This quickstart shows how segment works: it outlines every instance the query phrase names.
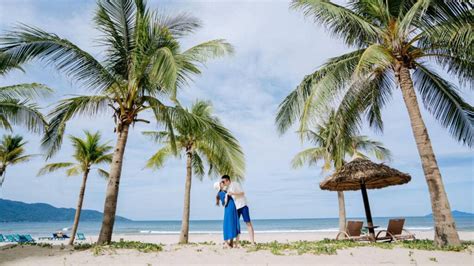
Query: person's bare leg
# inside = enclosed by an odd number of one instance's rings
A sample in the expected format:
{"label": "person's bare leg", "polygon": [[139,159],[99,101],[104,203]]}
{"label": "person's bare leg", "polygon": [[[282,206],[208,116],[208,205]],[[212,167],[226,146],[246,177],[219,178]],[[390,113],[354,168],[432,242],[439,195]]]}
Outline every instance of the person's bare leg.
{"label": "person's bare leg", "polygon": [[254,235],[254,231],[253,226],[251,222],[247,222],[249,223],[246,223],[248,232],[249,233],[250,241],[253,244],[255,244]]}
{"label": "person's bare leg", "polygon": [[224,248],[232,248],[232,245],[228,242],[230,241],[225,240],[227,241],[224,241]]}
{"label": "person's bare leg", "polygon": [[237,235],[237,238],[236,236],[235,241],[233,247],[235,248],[239,248],[239,235]]}

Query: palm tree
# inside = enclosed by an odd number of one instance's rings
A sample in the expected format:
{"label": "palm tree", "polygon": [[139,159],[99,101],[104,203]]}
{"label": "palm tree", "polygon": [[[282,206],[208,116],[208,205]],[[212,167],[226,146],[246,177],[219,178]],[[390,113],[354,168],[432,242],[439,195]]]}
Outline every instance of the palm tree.
{"label": "palm tree", "polygon": [[8,166],[17,164],[29,161],[34,155],[25,155],[25,146],[27,142],[23,141],[23,137],[18,135],[14,136],[10,135],[4,135],[0,143],[0,188],[5,180],[6,170]]}
{"label": "palm tree", "polygon": [[[49,94],[52,90],[41,84],[35,83],[25,83],[6,86],[0,86],[0,127],[12,131],[12,125],[20,125],[24,126],[29,130],[33,132],[42,132],[47,124],[46,120],[40,111],[37,105],[30,100]],[[1,53],[0,52],[0,76],[5,76],[10,71],[16,69],[20,69],[19,64],[13,61],[7,61],[6,56]]]}
{"label": "palm tree", "polygon": [[296,120],[300,120],[303,130],[314,117],[314,114],[332,105],[342,114],[340,122],[344,124],[359,124],[364,115],[371,126],[379,130],[383,129],[381,110],[389,100],[394,89],[400,88],[407,110],[430,194],[435,227],[435,243],[439,246],[460,244],[448,199],[428,133],[422,118],[415,91],[417,89],[425,107],[458,141],[470,147],[473,145],[473,134],[474,108],[463,100],[456,85],[446,80],[429,65],[436,64],[449,75],[457,79],[462,86],[473,87],[474,65],[473,33],[474,14],[469,4],[460,1],[422,0],[408,0],[380,1],[376,0],[350,1],[346,7],[325,0],[294,0],[291,6],[309,16],[346,44],[356,50],[343,55],[332,58],[313,73],[305,77],[301,84],[281,103],[276,121],[281,132],[286,131]]}
{"label": "palm tree", "polygon": [[200,74],[200,66],[209,59],[222,56],[232,52],[232,46],[223,40],[213,40],[202,43],[183,51],[180,44],[180,39],[196,30],[201,24],[199,20],[185,14],[181,14],[173,17],[161,14],[149,9],[143,0],[99,0],[94,20],[97,29],[103,33],[98,42],[105,47],[105,56],[102,63],[66,39],[34,27],[22,25],[0,38],[0,49],[12,60],[23,62],[36,58],[53,65],[68,76],[93,90],[93,95],[77,96],[62,100],[52,111],[50,125],[43,140],[43,145],[48,151],[49,156],[59,149],[67,123],[70,119],[79,115],[93,116],[109,111],[113,114],[117,136],[104,205],[104,213],[102,226],[98,240],[99,244],[110,243],[114,224],[123,159],[130,127],[137,122],[150,122],[139,117],[145,111],[151,111],[157,123],[164,123],[170,131],[172,118],[178,113],[184,113],[180,107],[169,107],[162,102],[168,99],[177,104],[177,90],[187,84],[193,75]]}
{"label": "palm tree", "polygon": [[[292,161],[293,168],[297,168],[301,167],[305,164],[314,165],[321,161],[323,162],[322,171],[326,172],[332,169],[336,170],[343,166],[347,157],[358,158],[368,158],[363,152],[367,152],[372,154],[379,160],[383,160],[390,159],[391,155],[389,150],[384,147],[381,142],[370,140],[367,136],[359,135],[354,135],[354,133],[347,133],[350,131],[342,131],[338,124],[335,114],[331,112],[329,118],[322,125],[318,125],[315,131],[311,130],[307,130],[301,134],[310,143],[315,146],[304,150],[298,153]],[[345,231],[346,219],[344,195],[342,191],[338,191],[339,217],[339,231]]]}
{"label": "palm tree", "polygon": [[[85,130],[85,140],[74,136],[69,136],[74,148],[74,156],[75,162],[60,162],[47,164],[38,171],[38,176],[64,169],[66,169],[66,176],[73,176],[81,174],[83,175],[82,182],[80,189],[72,230],[72,234],[68,245],[73,245],[78,227],[80,218],[88,176],[93,166],[105,163],[110,163],[112,160],[112,154],[110,153],[112,147],[105,143],[106,144],[101,143],[101,135],[99,132],[91,133]],[[108,172],[100,168],[96,168],[99,175],[105,178],[109,176]]]}
{"label": "palm tree", "polygon": [[[182,225],[179,242],[183,244],[188,243],[190,208],[191,185],[193,173],[201,180],[205,174],[205,165],[208,164],[208,176],[216,176],[222,174],[229,174],[238,179],[242,178],[244,173],[244,158],[243,153],[238,142],[230,132],[224,127],[216,116],[212,112],[212,105],[208,102],[200,101],[196,101],[188,112],[209,126],[203,128],[190,124],[185,120],[180,120],[172,124],[176,134],[174,137],[176,146],[186,157],[186,170],[184,203]],[[162,167],[166,159],[174,155],[172,146],[174,141],[168,131],[148,131],[143,133],[153,138],[154,140],[163,145],[147,162],[147,167],[157,169]]]}

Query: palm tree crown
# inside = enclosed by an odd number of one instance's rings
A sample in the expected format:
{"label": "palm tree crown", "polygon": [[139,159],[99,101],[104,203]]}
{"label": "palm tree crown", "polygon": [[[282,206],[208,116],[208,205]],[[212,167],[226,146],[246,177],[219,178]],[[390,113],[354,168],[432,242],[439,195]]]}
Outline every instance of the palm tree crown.
{"label": "palm tree crown", "polygon": [[25,155],[25,146],[27,142],[23,141],[23,137],[18,135],[14,136],[10,135],[4,135],[0,143],[0,188],[4,182],[7,166],[13,165],[29,161],[33,155]]}
{"label": "palm tree crown", "polygon": [[390,98],[396,86],[396,75],[401,65],[414,70],[413,74],[415,86],[418,91],[427,110],[448,129],[455,139],[469,146],[473,145],[474,127],[474,108],[463,100],[456,85],[446,80],[431,67],[433,63],[438,65],[450,75],[457,78],[461,84],[472,88],[474,72],[473,58],[474,42],[473,32],[469,30],[474,22],[474,14],[468,4],[455,1],[414,0],[406,1],[378,1],[374,0],[350,1],[347,7],[323,0],[294,0],[291,7],[304,11],[305,16],[311,16],[333,34],[341,39],[348,45],[356,49],[352,52],[330,59],[315,72],[305,77],[302,83],[281,103],[276,121],[280,132],[284,132],[299,119],[303,130],[307,126],[315,113],[334,103],[338,104],[340,113],[346,114],[341,121],[346,124],[360,123],[360,116],[364,113],[370,125],[378,129],[383,129],[381,110]]}
{"label": "palm tree crown", "polygon": [[[238,179],[242,178],[244,173],[244,158],[243,153],[237,140],[232,135],[221,123],[217,117],[212,114],[212,107],[209,102],[201,101],[196,101],[188,112],[206,126],[200,127],[195,124],[189,123],[185,120],[177,120],[173,125],[175,132],[176,147],[181,151],[192,156],[192,166],[194,174],[201,178],[205,175],[205,165],[207,162],[208,168],[208,175],[213,176],[221,174],[229,174]],[[147,161],[147,168],[161,168],[167,158],[175,155],[172,148],[172,139],[168,131],[148,131],[143,133],[158,142],[164,145]]]}
{"label": "palm tree crown", "polygon": [[392,157],[390,151],[380,142],[372,140],[365,136],[361,135],[345,134],[338,129],[338,125],[336,117],[333,112],[324,124],[317,126],[316,131],[308,130],[303,133],[303,137],[316,147],[306,149],[298,153],[294,158],[292,162],[293,167],[297,168],[302,166],[306,163],[310,165],[314,165],[323,160],[322,170],[327,171],[340,168],[345,162],[348,157],[368,158],[364,151],[373,155],[379,160],[388,160]]}
{"label": "palm tree crown", "polygon": [[96,26],[102,33],[99,42],[105,49],[106,55],[102,63],[69,41],[35,27],[25,25],[21,25],[1,38],[0,49],[10,61],[23,62],[38,58],[54,66],[82,84],[92,89],[95,95],[87,96],[78,96],[62,100],[51,113],[51,124],[43,140],[44,145],[51,155],[60,148],[67,121],[77,115],[93,115],[104,112],[108,107],[113,113],[117,126],[116,130],[120,132],[123,126],[132,124],[138,121],[146,122],[138,117],[141,112],[150,110],[154,113],[156,120],[169,123],[172,115],[160,98],[164,95],[176,101],[177,89],[186,84],[194,74],[200,74],[200,65],[211,58],[218,57],[232,52],[232,46],[223,40],[213,40],[202,43],[183,51],[179,39],[193,32],[201,26],[200,20],[183,13],[173,17],[149,10],[143,0],[114,0],[112,1],[99,1],[94,21]]}
{"label": "palm tree crown", "polygon": [[[90,170],[92,166],[111,162],[112,158],[112,154],[110,152],[113,146],[109,146],[107,143],[101,144],[101,135],[99,132],[93,133],[85,130],[85,140],[74,136],[69,136],[74,149],[73,157],[76,162],[61,162],[48,164],[39,170],[38,175],[42,175],[63,169],[66,169],[66,175],[71,176],[78,175]],[[102,168],[98,168],[97,171],[100,176],[107,178],[108,176],[108,172]]]}

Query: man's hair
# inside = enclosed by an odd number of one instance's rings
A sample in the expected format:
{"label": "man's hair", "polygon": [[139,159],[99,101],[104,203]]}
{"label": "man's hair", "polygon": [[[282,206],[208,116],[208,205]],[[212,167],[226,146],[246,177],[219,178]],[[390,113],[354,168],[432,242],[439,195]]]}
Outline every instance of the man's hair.
{"label": "man's hair", "polygon": [[228,175],[224,175],[220,178],[223,179],[225,179],[229,181],[231,180],[230,176]]}

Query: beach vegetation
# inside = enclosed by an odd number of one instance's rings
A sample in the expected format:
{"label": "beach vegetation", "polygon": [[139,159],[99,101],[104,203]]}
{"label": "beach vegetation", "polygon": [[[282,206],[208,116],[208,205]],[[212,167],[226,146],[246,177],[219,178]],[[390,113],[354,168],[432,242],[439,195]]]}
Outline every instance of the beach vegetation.
{"label": "beach vegetation", "polygon": [[97,256],[102,254],[106,251],[112,251],[116,249],[131,249],[146,253],[153,252],[158,252],[162,251],[164,246],[163,244],[147,243],[142,242],[138,241],[120,241],[116,242],[114,241],[107,245],[84,243],[74,244],[74,250],[91,250],[93,254]]}
{"label": "beach vegetation", "polygon": [[[219,119],[213,114],[212,105],[208,102],[197,100],[188,111],[186,108],[187,116],[193,117],[205,126],[197,126],[193,123],[189,123],[186,117],[178,117],[173,121],[172,126],[174,130],[174,136],[167,131],[147,131],[142,134],[148,136],[158,143],[162,145],[154,155],[147,162],[146,167],[156,169],[163,167],[167,159],[176,156],[180,158],[184,155],[186,159],[186,170],[184,203],[181,230],[179,240],[180,245],[188,243],[189,235],[189,224],[192,176],[196,176],[200,181],[206,174],[210,177],[217,177],[220,175],[227,174],[238,180],[243,177],[245,165],[243,152],[237,140],[228,129],[224,127]],[[180,153],[174,153],[173,148],[174,144]]]}
{"label": "beach vegetation", "polygon": [[[338,121],[345,127],[361,126],[364,121],[378,132],[383,130],[382,108],[391,100],[393,92],[400,89],[421,161],[430,195],[435,226],[435,243],[440,246],[461,245],[439,168],[427,129],[421,114],[416,89],[425,108],[452,136],[455,140],[469,147],[474,145],[474,107],[463,99],[460,88],[472,89],[474,72],[474,41],[472,27],[474,15],[468,2],[435,0],[351,1],[346,5],[341,5],[325,0],[292,0],[291,9],[302,11],[304,15],[323,27],[353,50],[343,55],[331,58],[314,72],[304,77],[303,81],[281,103],[275,119],[279,132],[284,133],[294,124],[299,122],[299,132],[304,132],[312,122],[318,119],[330,109],[335,108],[337,113],[341,115]],[[458,85],[445,79],[446,75],[458,81]],[[439,70],[443,70],[446,74],[439,74]]]}
{"label": "beach vegetation", "polygon": [[[36,59],[54,67],[79,84],[90,89],[90,94],[70,97],[62,100],[49,113],[50,121],[41,144],[50,158],[60,149],[68,121],[79,116],[94,117],[100,114],[111,115],[115,126],[116,142],[112,161],[110,165],[108,184],[105,197],[103,221],[98,240],[99,244],[110,243],[114,225],[124,154],[131,127],[140,122],[151,123],[141,115],[145,112],[149,112],[156,123],[163,124],[172,136],[171,124],[173,119],[182,109],[177,98],[178,90],[188,84],[194,76],[201,73],[201,67],[210,59],[233,53],[232,45],[221,39],[206,41],[187,49],[182,48],[181,39],[201,27],[201,21],[187,14],[167,15],[151,10],[143,0],[98,0],[93,23],[102,34],[95,41],[106,49],[102,61],[96,58],[67,39],[34,26],[20,24],[0,37],[0,51],[5,55],[6,63],[15,63],[22,64]],[[199,124],[191,118],[187,118],[189,122]]]}
{"label": "beach vegetation", "polygon": [[338,250],[361,247],[374,247],[386,249],[403,248],[413,250],[444,251],[459,252],[468,250],[474,246],[474,243],[468,241],[456,246],[448,246],[440,247],[432,240],[418,240],[394,242],[378,242],[374,243],[370,242],[359,242],[347,240],[337,240],[326,239],[319,241],[301,241],[282,243],[275,241],[267,243],[258,243],[255,245],[250,245],[250,243],[243,242],[242,246],[246,248],[248,252],[253,252],[261,250],[266,250],[276,255],[307,254],[324,255],[336,255]]}

